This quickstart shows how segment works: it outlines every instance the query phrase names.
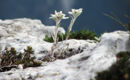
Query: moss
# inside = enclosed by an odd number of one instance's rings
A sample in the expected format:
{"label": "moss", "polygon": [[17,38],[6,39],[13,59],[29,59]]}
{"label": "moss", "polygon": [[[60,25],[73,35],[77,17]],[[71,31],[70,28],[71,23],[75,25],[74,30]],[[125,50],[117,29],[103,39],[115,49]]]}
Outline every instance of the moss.
{"label": "moss", "polygon": [[34,52],[32,48],[33,47],[28,46],[27,49],[25,49],[23,53],[19,53],[15,50],[16,49],[12,47],[9,51],[8,48],[5,48],[5,49],[4,53],[0,55],[1,60],[0,63],[0,67],[6,67],[16,65],[23,64],[24,69],[25,68],[30,67],[36,67],[41,65],[41,62],[37,61],[36,60],[35,56],[32,57],[32,54],[34,54]]}
{"label": "moss", "polygon": [[96,80],[130,80],[130,52],[120,52],[117,56],[118,61],[116,63],[109,68],[111,69],[101,72],[100,71],[97,75]]}
{"label": "moss", "polygon": [[78,31],[80,32],[76,31],[70,34],[70,39],[80,39],[87,40],[85,39],[95,40],[95,37],[97,37],[96,33],[92,32],[88,30],[85,31],[83,30]]}
{"label": "moss", "polygon": [[[75,31],[69,34],[69,39],[80,39],[87,40],[85,39],[95,40],[95,37],[99,37],[96,35],[97,34],[93,32],[88,30],[82,30],[78,31]],[[66,39],[67,33],[65,34],[58,34],[58,41],[62,41]],[[44,41],[51,42],[53,42],[53,38],[46,35]]]}

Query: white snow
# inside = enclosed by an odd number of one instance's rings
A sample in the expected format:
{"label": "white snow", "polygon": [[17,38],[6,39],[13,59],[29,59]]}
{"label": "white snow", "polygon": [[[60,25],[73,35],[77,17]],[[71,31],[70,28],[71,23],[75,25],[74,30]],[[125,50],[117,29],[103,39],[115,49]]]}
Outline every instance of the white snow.
{"label": "white snow", "polygon": [[[96,73],[107,69],[115,62],[116,62],[116,54],[121,51],[130,51],[130,43],[129,36],[128,32],[122,31],[117,31],[109,33],[105,33],[100,37],[101,41],[98,43],[93,42],[95,41],[87,40],[74,40],[74,39],[61,42],[58,43],[58,48],[65,47],[66,47],[63,43],[67,43],[70,45],[67,47],[77,49],[79,47],[85,47],[85,48],[82,53],[74,55],[68,58],[61,60],[59,59],[53,62],[47,63],[43,62],[42,66],[33,68],[32,67],[24,69],[12,69],[11,71],[3,72],[0,73],[0,80],[23,80],[21,79],[30,80],[87,80],[94,79],[94,78],[96,75]],[[33,40],[31,40],[29,41],[30,45],[32,43],[39,44],[32,47],[36,47],[34,48],[44,45],[43,48],[46,48],[46,46],[50,47],[51,46],[50,43],[43,44],[46,42],[38,42],[37,42],[34,37],[35,36],[27,36],[25,37],[19,34],[17,34],[19,38],[24,37],[22,41],[25,43],[25,42],[28,43],[28,38]],[[5,39],[12,43],[11,41],[12,39],[14,41],[13,37],[8,37]],[[32,34],[37,36],[38,35],[36,32],[32,32]],[[16,45],[15,41],[12,45]],[[27,35],[27,32],[24,32],[25,35]],[[20,42],[22,47],[22,42]],[[28,45],[26,44],[26,45],[24,44],[26,47]],[[20,45],[17,45],[18,48]],[[0,40],[0,41],[5,42],[1,40]],[[9,33],[8,35],[10,35]],[[14,34],[13,36],[15,36]],[[3,40],[5,40],[4,38]]]}

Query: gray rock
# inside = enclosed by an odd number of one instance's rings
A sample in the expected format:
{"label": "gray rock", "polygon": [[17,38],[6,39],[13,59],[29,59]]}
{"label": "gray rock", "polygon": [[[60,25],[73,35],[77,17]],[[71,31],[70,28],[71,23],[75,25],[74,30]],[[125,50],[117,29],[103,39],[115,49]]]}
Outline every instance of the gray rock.
{"label": "gray rock", "polygon": [[[42,66],[33,68],[32,67],[24,69],[20,69],[12,70],[5,72],[1,72],[0,75],[0,80],[23,80],[21,79],[30,80],[28,79],[35,80],[87,80],[94,79],[96,75],[97,72],[101,72],[101,71],[109,69],[110,66],[116,62],[116,55],[118,52],[125,51],[130,51],[129,44],[130,41],[128,32],[122,31],[116,31],[114,32],[108,33],[104,33],[100,38],[100,42],[96,43],[94,42],[96,41],[86,40],[76,40],[74,39],[61,42],[58,43],[57,46],[58,45],[55,51],[67,49],[71,49],[77,51],[79,47],[83,48],[83,51],[79,52],[79,54],[71,53],[71,50],[67,54],[73,55],[74,56],[69,56],[68,58],[60,60],[59,59],[53,62],[48,63],[44,62],[43,62]],[[50,43],[45,42],[41,39],[45,37],[41,37],[46,35],[42,33],[44,33],[44,32],[43,32],[45,28],[44,27],[40,22],[36,20],[24,19],[18,19],[14,20],[10,20],[0,21],[0,26],[5,25],[3,26],[7,28],[3,29],[7,32],[7,36],[0,38],[0,46],[4,46],[9,45],[7,46],[12,46],[16,47],[16,49],[20,51],[22,49],[29,45],[33,47],[36,52],[37,53],[40,51],[44,53],[45,52],[49,51],[49,49],[51,49],[52,44]],[[25,27],[15,28],[17,27],[12,25],[18,25],[20,24]],[[45,33],[49,34],[52,34],[48,32],[50,31],[46,32]],[[34,28],[34,22],[36,26]],[[34,54],[37,56],[39,54]],[[12,22],[16,22],[15,24]],[[6,26],[5,24],[6,22]]]}
{"label": "gray rock", "polygon": [[[40,20],[34,20],[26,18],[23,18],[19,19],[5,20],[1,20],[0,23],[0,51],[4,50],[5,47],[15,47],[17,51],[21,52],[28,46],[32,46],[36,54],[37,53],[38,53],[44,50],[48,50],[49,48],[49,51],[52,44],[50,43],[48,43],[44,41],[43,40],[45,36],[46,35],[50,36],[54,33],[55,29],[55,26],[46,26],[42,24]],[[59,33],[63,33],[64,35],[65,31],[64,29],[60,27],[59,29]]]}

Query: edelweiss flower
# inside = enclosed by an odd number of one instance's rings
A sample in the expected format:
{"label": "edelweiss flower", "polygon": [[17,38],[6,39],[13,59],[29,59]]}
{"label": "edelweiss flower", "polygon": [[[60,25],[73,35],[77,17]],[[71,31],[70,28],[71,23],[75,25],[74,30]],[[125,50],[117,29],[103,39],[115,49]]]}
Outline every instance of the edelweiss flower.
{"label": "edelweiss flower", "polygon": [[62,11],[59,12],[55,11],[55,14],[51,14],[50,20],[51,19],[52,19],[59,23],[61,23],[59,22],[63,19],[67,19],[69,18],[64,16],[66,15],[62,13]]}
{"label": "edelweiss flower", "polygon": [[82,12],[82,8],[78,9],[72,9],[72,11],[68,12],[70,14],[74,17],[72,18],[77,18]]}
{"label": "edelweiss flower", "polygon": [[69,38],[69,34],[75,21],[77,18],[82,12],[82,8],[78,9],[72,9],[72,11],[71,12],[67,12],[72,15],[72,19],[68,28],[66,40]]}

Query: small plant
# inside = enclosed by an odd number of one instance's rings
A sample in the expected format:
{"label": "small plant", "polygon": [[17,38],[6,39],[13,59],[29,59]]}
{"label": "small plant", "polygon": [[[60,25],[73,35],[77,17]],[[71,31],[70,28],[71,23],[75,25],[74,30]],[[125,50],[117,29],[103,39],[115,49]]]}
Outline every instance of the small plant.
{"label": "small plant", "polygon": [[[24,50],[24,53],[20,53],[16,52],[15,48],[12,47],[9,51],[8,48],[5,48],[4,54],[3,52],[0,56],[1,61],[0,62],[0,68],[3,68],[16,65],[16,66],[20,64],[23,64],[23,68],[32,67],[36,67],[41,65],[41,62],[37,61],[36,62],[34,55],[32,58],[32,54],[34,54],[34,50],[33,52],[32,47],[28,46],[27,49]],[[0,70],[3,71],[5,70]]]}
{"label": "small plant", "polygon": [[56,45],[58,40],[57,38],[58,30],[59,26],[60,28],[60,23],[62,19],[67,19],[69,18],[64,16],[66,15],[62,13],[62,11],[59,12],[55,11],[55,14],[51,14],[50,20],[51,19],[52,19],[56,22],[56,26],[55,31],[52,37],[53,37],[54,43]]}
{"label": "small plant", "polygon": [[[54,42],[52,35],[50,38],[47,34],[44,39],[44,41],[50,42]],[[59,39],[59,35],[58,33],[58,37]]]}
{"label": "small plant", "polygon": [[[54,42],[53,41],[53,45],[49,54],[50,54],[51,57],[54,57],[54,50],[56,49],[58,40],[57,33],[58,35],[58,28],[60,27],[60,23],[62,19],[68,19],[68,17],[66,17],[64,13],[63,14],[61,10],[60,12],[55,11],[55,14],[51,14],[50,20],[51,19],[52,19],[56,22],[56,26],[54,34],[53,33],[52,38]],[[72,11],[71,12],[67,12],[72,15],[72,17],[71,15],[72,19],[68,28],[67,34],[66,37],[66,41],[69,37],[69,34],[75,21],[80,14],[82,13],[82,9],[81,8],[79,9],[72,9]],[[48,38],[47,40],[49,40]]]}
{"label": "small plant", "polygon": [[130,52],[120,52],[117,56],[117,61],[114,65],[109,68],[111,69],[98,73],[98,74],[96,78],[96,80],[130,80]]}
{"label": "small plant", "polygon": [[[81,39],[85,40],[90,39],[91,40],[95,40],[95,37],[99,37],[96,35],[97,34],[91,31],[87,30],[83,31],[85,30],[81,30],[79,31],[75,31],[69,34],[69,38],[67,39]],[[65,34],[58,34],[57,38],[58,38],[59,41],[62,41],[66,39],[67,33]],[[44,40],[48,42],[54,42],[52,38],[53,37],[48,37],[47,34]]]}
{"label": "small plant", "polygon": [[72,15],[72,19],[68,28],[67,34],[66,37],[66,41],[69,37],[70,32],[72,29],[72,27],[74,23],[78,16],[82,13],[82,9],[81,8],[79,9],[72,9],[72,11],[68,12],[68,13]]}
{"label": "small plant", "polygon": [[[20,60],[23,62],[21,63],[24,64],[24,68],[29,67],[36,67],[41,65],[41,62],[35,60],[36,58],[37,57],[31,55],[35,53],[34,52],[32,48],[33,47],[28,46],[27,49],[24,50],[24,53],[22,57],[24,57]],[[19,63],[18,62],[18,64],[19,64]]]}
{"label": "small plant", "polygon": [[99,37],[96,35],[97,34],[88,30],[84,31],[85,30],[80,30],[78,33],[77,31],[73,32],[70,36],[70,39],[81,39],[85,40],[90,39],[91,40],[95,40],[95,37]]}

